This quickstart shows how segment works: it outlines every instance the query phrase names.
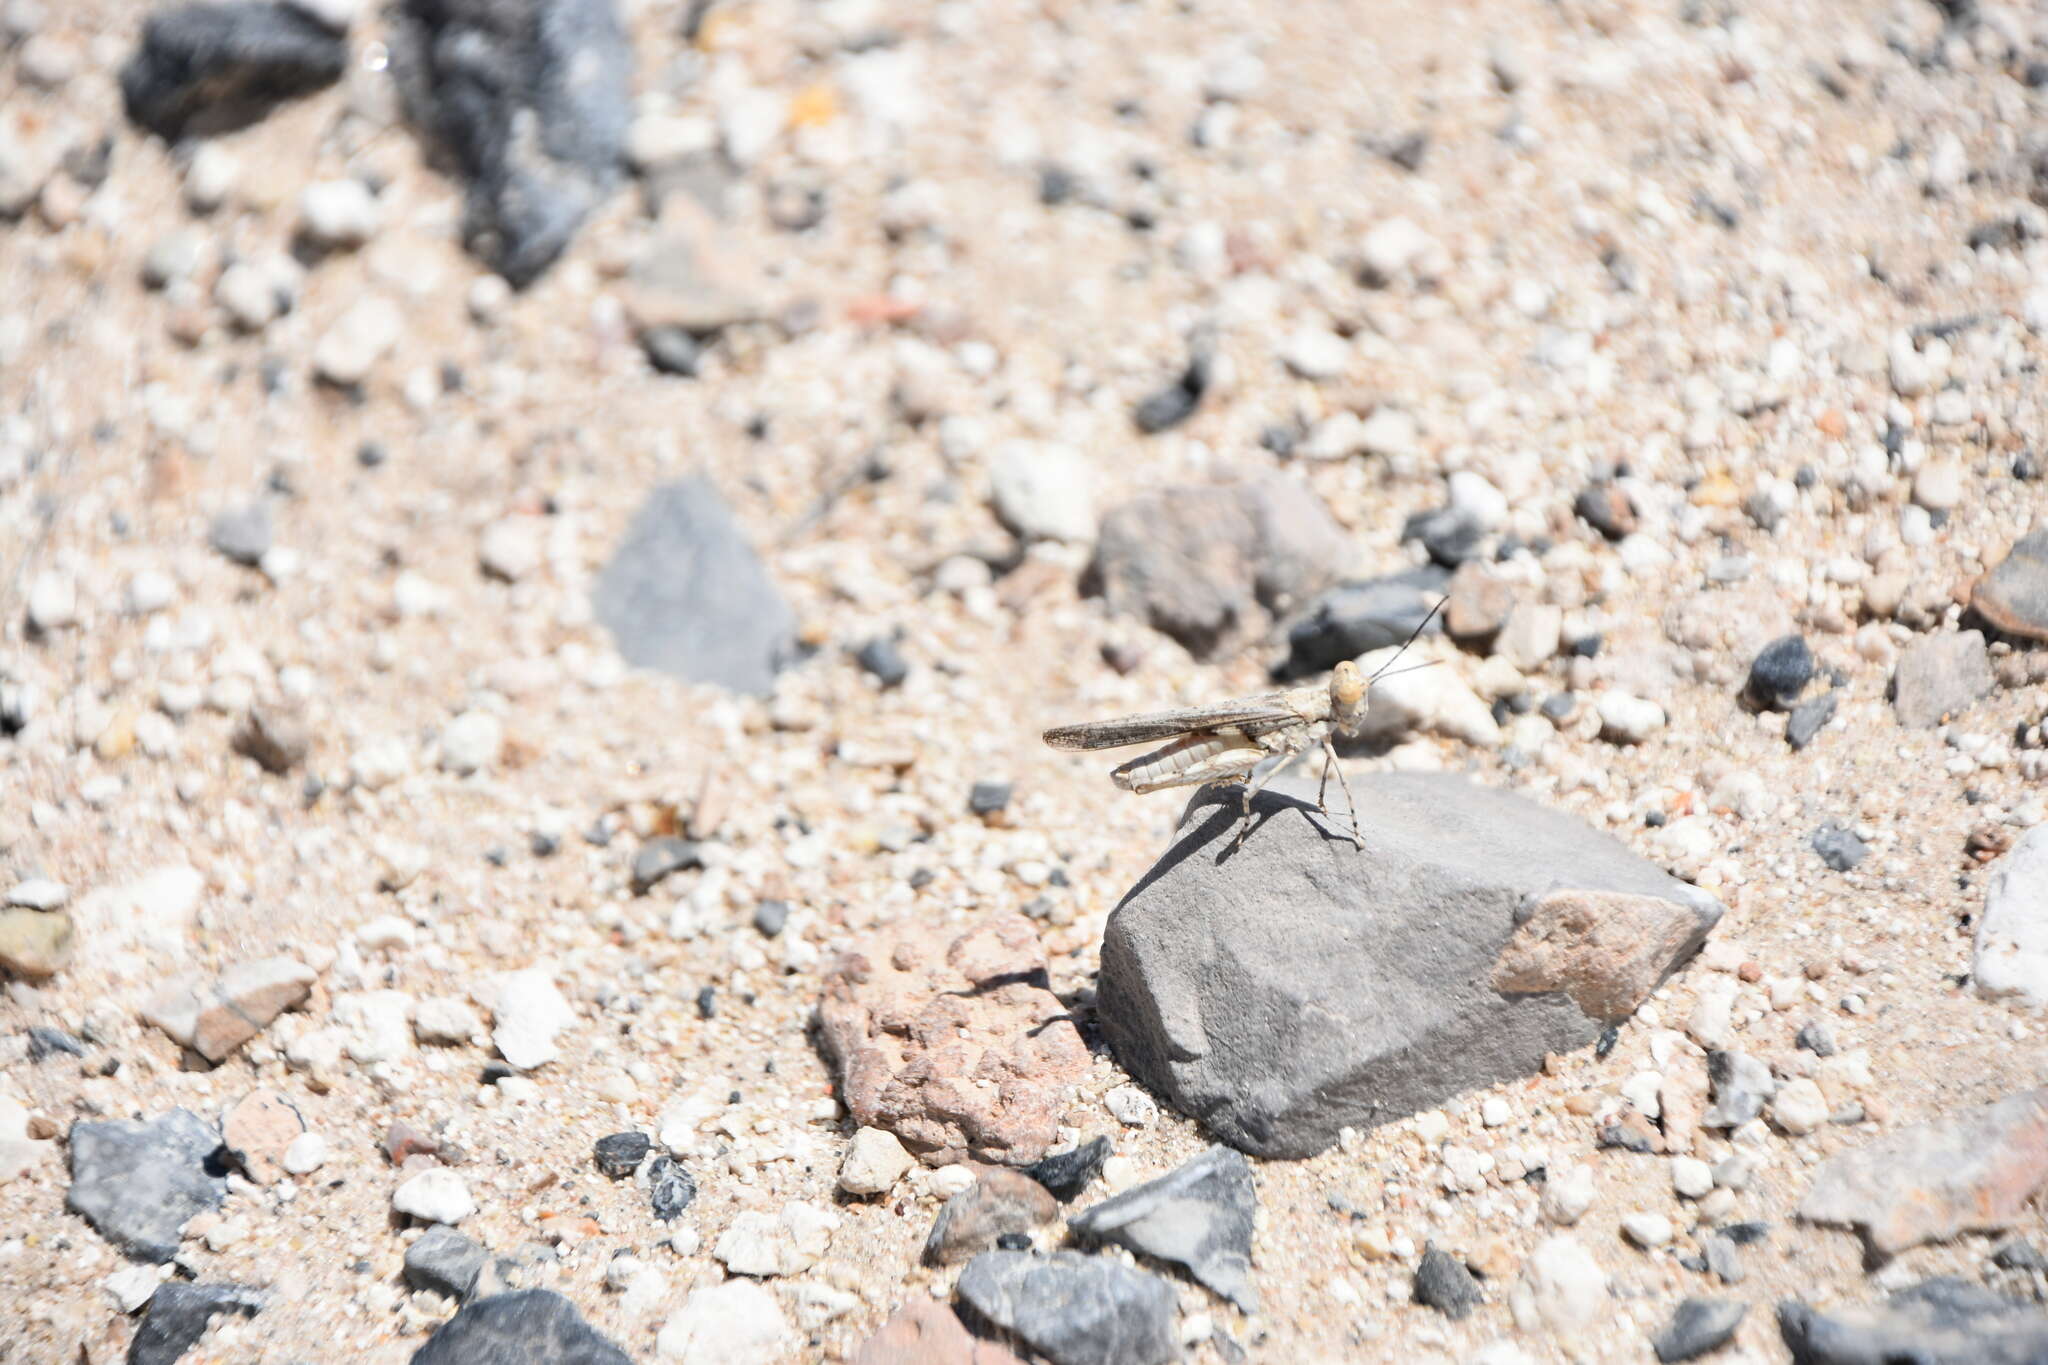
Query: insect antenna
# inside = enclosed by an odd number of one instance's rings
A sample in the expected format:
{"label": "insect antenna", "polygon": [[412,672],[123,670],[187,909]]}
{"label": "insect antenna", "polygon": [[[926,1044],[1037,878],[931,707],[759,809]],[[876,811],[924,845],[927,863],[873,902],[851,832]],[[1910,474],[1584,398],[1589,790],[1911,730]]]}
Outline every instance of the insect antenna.
{"label": "insect antenna", "polygon": [[1437,666],[1445,661],[1442,660],[1430,660],[1390,671],[1383,669],[1372,675],[1375,681],[1383,677],[1397,677],[1409,673]]}
{"label": "insect antenna", "polygon": [[1438,599],[1392,657],[1367,679],[1368,684],[1376,680],[1390,669],[1424,631],[1448,601],[1448,595]]}

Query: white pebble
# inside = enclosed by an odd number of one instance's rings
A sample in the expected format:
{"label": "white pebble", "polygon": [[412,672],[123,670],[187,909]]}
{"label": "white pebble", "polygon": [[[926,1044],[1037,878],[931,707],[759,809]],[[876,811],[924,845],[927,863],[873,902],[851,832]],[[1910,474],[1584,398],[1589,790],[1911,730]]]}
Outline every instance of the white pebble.
{"label": "white pebble", "polygon": [[423,1171],[400,1184],[392,1194],[392,1206],[396,1211],[425,1221],[452,1225],[460,1222],[476,1210],[476,1205],[462,1177],[455,1170],[436,1168]]}
{"label": "white pebble", "polygon": [[1669,1218],[1660,1213],[1644,1211],[1625,1215],[1621,1220],[1621,1228],[1627,1239],[1642,1249],[1650,1249],[1664,1245],[1670,1242],[1675,1232]]}
{"label": "white pebble", "polygon": [[359,180],[347,178],[310,184],[300,195],[299,206],[302,228],[308,238],[320,246],[332,248],[350,248],[360,246],[374,236],[379,226],[381,215],[376,199],[368,187]]}
{"label": "white pebble", "polygon": [[281,1164],[286,1172],[295,1176],[308,1174],[320,1168],[328,1156],[328,1143],[319,1133],[305,1132],[296,1137],[286,1148],[281,1158]]}

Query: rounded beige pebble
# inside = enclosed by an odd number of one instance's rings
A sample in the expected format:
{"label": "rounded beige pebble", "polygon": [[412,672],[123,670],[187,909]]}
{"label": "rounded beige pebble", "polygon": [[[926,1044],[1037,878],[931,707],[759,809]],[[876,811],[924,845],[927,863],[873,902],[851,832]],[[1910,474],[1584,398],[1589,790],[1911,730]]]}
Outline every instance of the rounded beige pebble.
{"label": "rounded beige pebble", "polygon": [[1827,1121],[1828,1103],[1819,1085],[1811,1079],[1801,1078],[1783,1085],[1770,1102],[1770,1118],[1788,1134],[1799,1136],[1811,1133]]}
{"label": "rounded beige pebble", "polygon": [[1671,1165],[1672,1182],[1675,1192],[1684,1198],[1697,1199],[1702,1197],[1712,1190],[1714,1181],[1712,1168],[1704,1161],[1694,1157],[1681,1156],[1672,1158]]}
{"label": "rounded beige pebble", "polygon": [[1621,1220],[1621,1230],[1630,1242],[1643,1249],[1652,1249],[1669,1243],[1673,1236],[1673,1227],[1670,1219],[1662,1214],[1651,1212],[1638,1212],[1623,1216]]}
{"label": "rounded beige pebble", "polygon": [[915,1161],[894,1135],[878,1128],[864,1127],[854,1133],[839,1175],[839,1186],[845,1192],[856,1195],[873,1195],[887,1193]]}

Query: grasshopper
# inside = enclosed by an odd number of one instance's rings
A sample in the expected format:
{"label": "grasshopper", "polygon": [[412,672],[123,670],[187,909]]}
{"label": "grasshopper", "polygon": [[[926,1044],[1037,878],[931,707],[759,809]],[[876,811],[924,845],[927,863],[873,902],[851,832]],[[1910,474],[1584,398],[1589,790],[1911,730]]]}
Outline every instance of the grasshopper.
{"label": "grasshopper", "polygon": [[[1111,749],[1163,739],[1167,744],[1115,767],[1110,776],[1117,786],[1136,795],[1176,787],[1240,781],[1242,818],[1233,848],[1241,846],[1250,829],[1252,798],[1294,757],[1319,744],[1325,759],[1316,808],[1327,817],[1326,793],[1331,771],[1335,770],[1348,807],[1354,846],[1364,849],[1354,798],[1333,744],[1333,735],[1355,737],[1367,714],[1369,688],[1419,636],[1444,603],[1439,599],[1394,657],[1369,679],[1350,659],[1337,663],[1328,682],[1259,694],[1214,704],[1051,728],[1042,737],[1054,749],[1076,751]],[[1259,764],[1274,756],[1282,759],[1261,776],[1253,776]]]}

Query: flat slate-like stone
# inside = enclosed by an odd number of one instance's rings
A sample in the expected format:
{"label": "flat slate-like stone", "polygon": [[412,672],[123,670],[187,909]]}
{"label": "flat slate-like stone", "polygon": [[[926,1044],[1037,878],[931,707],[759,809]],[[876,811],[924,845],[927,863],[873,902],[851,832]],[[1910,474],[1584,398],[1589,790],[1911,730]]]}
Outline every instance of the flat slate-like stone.
{"label": "flat slate-like stone", "polygon": [[752,546],[747,543],[723,498],[706,479],[691,477],[657,488],[643,504],[598,581],[593,597],[596,616],[611,632],[623,658],[635,666],[656,669],[687,681],[716,684],[737,692],[764,695],[771,691],[777,670],[793,655],[795,618]]}
{"label": "flat slate-like stone", "polygon": [[485,1248],[474,1240],[445,1225],[436,1225],[427,1229],[404,1253],[403,1277],[411,1288],[432,1291],[457,1300],[467,1300],[475,1288],[489,1256]]}
{"label": "flat slate-like stone", "polygon": [[1007,1334],[1057,1365],[1159,1365],[1178,1356],[1175,1293],[1167,1281],[1107,1258],[1060,1252],[1046,1258],[1020,1251],[992,1251],[975,1258],[962,1272],[956,1286],[964,1321],[983,1334]]}
{"label": "flat slate-like stone", "polygon": [[1998,631],[2030,640],[2048,641],[2048,527],[2032,531],[2015,543],[2006,558],[1979,580],[1972,594],[1972,608]]}
{"label": "flat slate-like stone", "polygon": [[251,1317],[261,1310],[264,1299],[258,1290],[230,1284],[199,1284],[171,1281],[159,1285],[150,1297],[148,1309],[131,1341],[127,1365],[172,1365],[201,1340],[212,1320],[225,1312]]}
{"label": "flat slate-like stone", "polygon": [[548,1289],[531,1289],[485,1297],[469,1304],[440,1326],[411,1358],[411,1365],[633,1365],[630,1356],[589,1325],[569,1299]]}
{"label": "flat slate-like stone", "polygon": [[1340,584],[1321,593],[1287,624],[1289,656],[1275,673],[1282,682],[1329,670],[1340,660],[1353,659],[1374,650],[1402,644],[1419,630],[1430,633],[1444,628],[1429,615],[1450,584],[1451,573],[1439,566],[1427,565],[1372,580]]}
{"label": "flat slate-like stone", "polygon": [[184,1224],[199,1213],[220,1207],[226,1192],[225,1169],[215,1162],[223,1141],[218,1131],[188,1110],[175,1109],[153,1121],[76,1122],[71,1127],[68,1142],[72,1177],[65,1204],[132,1259],[160,1263],[175,1256]]}
{"label": "flat slate-like stone", "polygon": [[160,9],[145,20],[139,45],[119,74],[128,118],[167,140],[225,131],[253,122],[278,102],[322,88],[340,79],[347,59],[347,42],[292,5],[250,0],[246,3],[184,5]]}
{"label": "flat slate-like stone", "polygon": [[1653,1348],[1659,1361],[1667,1365],[1694,1359],[1718,1348],[1730,1340],[1747,1313],[1748,1304],[1740,1300],[1726,1299],[1687,1298],[1679,1304],[1668,1324],[1653,1340]]}
{"label": "flat slate-like stone", "polygon": [[1778,1326],[1794,1365],[2038,1365],[2048,1358],[2048,1315],[2036,1305],[2009,1299],[1958,1278],[1937,1278],[1895,1293],[1884,1301],[1858,1308],[1820,1309],[1789,1299],[1777,1309]]}
{"label": "flat slate-like stone", "polygon": [[1081,1243],[1114,1243],[1146,1256],[1184,1266],[1197,1281],[1249,1313],[1257,1311],[1258,1298],[1250,1283],[1250,1250],[1257,1203],[1250,1165],[1241,1153],[1219,1145],[1160,1178],[1129,1189],[1068,1219],[1071,1232]]}
{"label": "flat slate-like stone", "polygon": [[1313,780],[1279,780],[1257,798],[1251,836],[1233,852],[1240,802],[1236,790],[1206,792],[1190,804],[1178,839],[1113,912],[1104,940],[1097,1015],[1116,1057],[1136,1078],[1233,1146],[1262,1157],[1303,1158],[1329,1147],[1343,1127],[1373,1128],[1469,1090],[1540,1071],[1544,1057],[1592,1044],[1700,947],[1723,907],[1573,817],[1451,775],[1379,773],[1352,777],[1366,847],[1355,848],[1333,783],[1334,816],[1317,814]]}

